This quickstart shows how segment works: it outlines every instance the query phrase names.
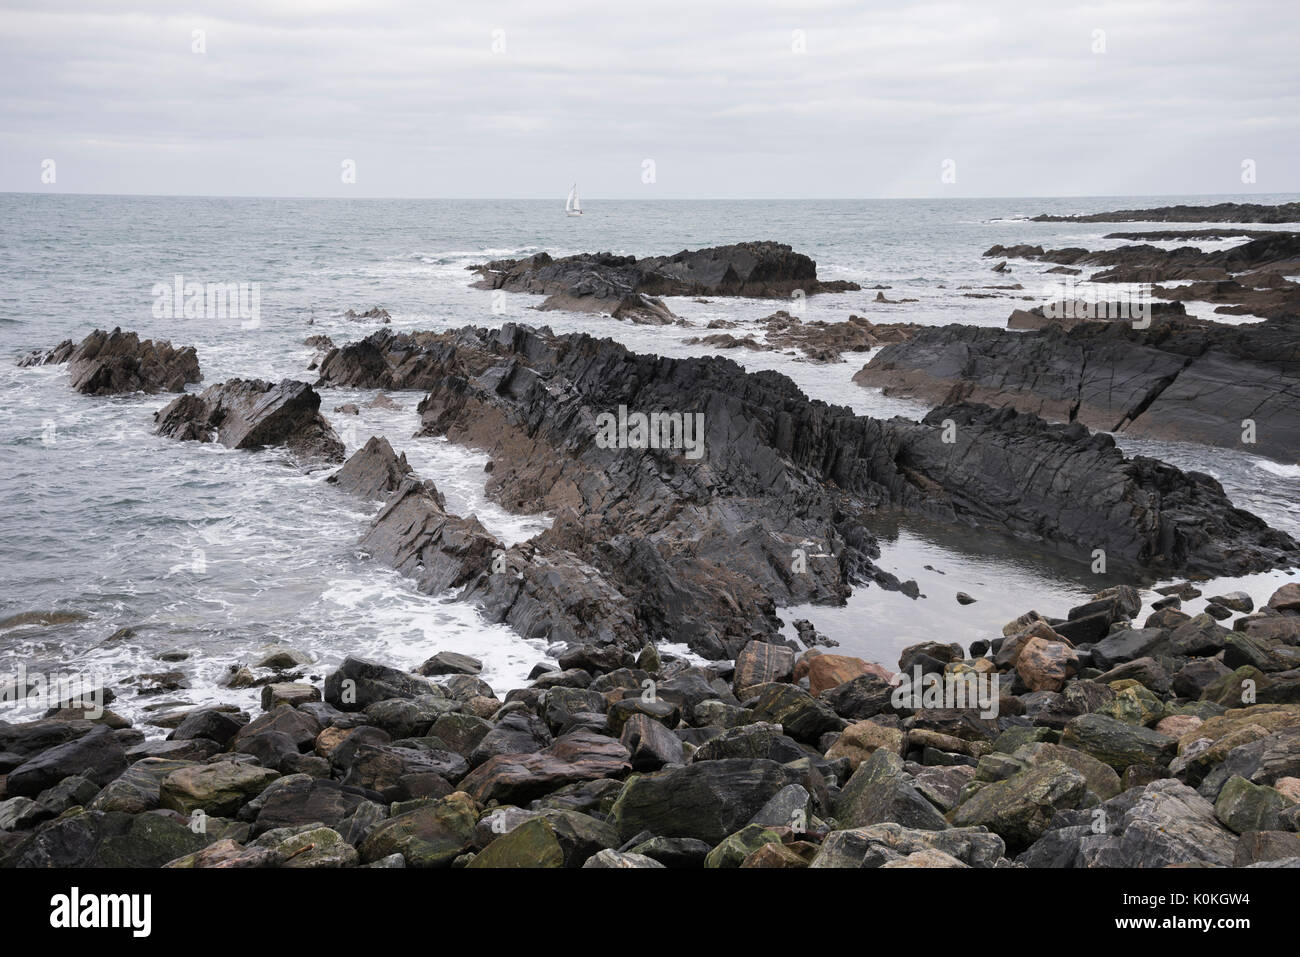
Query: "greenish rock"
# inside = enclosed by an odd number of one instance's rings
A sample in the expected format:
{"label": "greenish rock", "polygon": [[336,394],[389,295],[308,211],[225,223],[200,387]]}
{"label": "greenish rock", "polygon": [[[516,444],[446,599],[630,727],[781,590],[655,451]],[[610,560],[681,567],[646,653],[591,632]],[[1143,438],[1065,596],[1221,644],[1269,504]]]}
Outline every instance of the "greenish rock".
{"label": "greenish rock", "polygon": [[1017,850],[1027,847],[1043,835],[1056,811],[1080,808],[1088,790],[1088,782],[1082,773],[1059,761],[1049,761],[1036,767],[1032,767],[1007,780],[987,784],[963,803],[959,804],[948,816],[956,827],[983,826],[1002,837],[1010,849]]}
{"label": "greenish rock", "polygon": [[981,782],[991,782],[1005,780],[1024,770],[1025,765],[1024,761],[1010,754],[995,752],[979,758],[975,773],[974,780]]}
{"label": "greenish rock", "polygon": [[409,867],[440,867],[449,865],[452,860],[469,849],[473,844],[477,810],[472,800],[462,792],[456,792],[440,800],[379,823],[368,834],[359,848],[361,859],[368,864],[399,852]]}
{"label": "greenish rock", "polygon": [[1058,761],[1069,766],[1083,775],[1087,782],[1088,790],[1102,800],[1107,800],[1123,791],[1120,775],[1110,766],[1084,752],[1060,745],[1040,742],[1026,745],[1016,751],[1015,757],[1024,762],[1026,766],[1033,767],[1053,761]]}
{"label": "greenish rock", "polygon": [[778,792],[788,784],[803,783],[803,774],[774,761],[759,759],[717,759],[652,773],[630,776],[611,811],[611,820],[623,842],[646,831],[658,836],[695,838],[714,845],[741,828]]}
{"label": "greenish rock", "polygon": [[353,867],[359,863],[359,852],[344,840],[338,832],[326,826],[309,826],[304,828],[273,829],[261,835],[255,843],[259,846],[270,848],[280,857],[282,867],[300,869],[327,869]]}
{"label": "greenish rock", "polygon": [[662,665],[660,656],[656,647],[652,642],[646,642],[637,658],[637,667],[653,675],[660,672]]}
{"label": "greenish rock", "polygon": [[88,810],[115,811],[136,814],[160,807],[160,791],[163,780],[172,773],[183,768],[200,766],[198,762],[161,758],[144,758],[134,763],[121,775],[102,789],[87,806]]}
{"label": "greenish rock", "polygon": [[1268,831],[1281,829],[1280,814],[1293,803],[1272,787],[1254,784],[1239,775],[1233,775],[1223,786],[1214,805],[1215,816],[1227,827],[1238,834],[1250,831]]}
{"label": "greenish rock", "polygon": [[492,728],[492,724],[487,720],[473,715],[461,713],[448,713],[440,716],[429,730],[429,735],[440,739],[445,742],[446,748],[468,758],[473,751]]}
{"label": "greenish rock", "polygon": [[490,868],[561,868],[565,866],[565,855],[552,824],[541,817],[529,820],[493,841],[473,858],[466,866],[471,869]]}
{"label": "greenish rock", "polygon": [[1013,753],[1022,745],[1034,742],[1058,743],[1061,733],[1055,729],[1039,726],[1009,728],[997,736],[992,745],[994,751],[1009,754]]}
{"label": "greenish rock", "polygon": [[620,736],[628,720],[635,714],[642,714],[663,724],[670,729],[676,727],[681,717],[681,712],[678,706],[664,698],[647,700],[637,695],[614,702],[609,708],[607,714],[607,725],[611,736]]}
{"label": "greenish rock", "polygon": [[1070,720],[1062,736],[1061,744],[1082,750],[1119,771],[1133,764],[1151,764],[1167,766],[1178,750],[1176,740],[1144,727],[1123,722],[1104,714],[1084,714]]}
{"label": "greenish rock", "polygon": [[1207,686],[1201,696],[1201,700],[1215,703],[1230,709],[1239,708],[1252,703],[1248,698],[1249,694],[1256,694],[1270,683],[1269,678],[1259,669],[1250,665],[1245,665],[1235,669],[1232,673],[1215,680]]}
{"label": "greenish rock", "polygon": [[160,806],[188,816],[195,810],[202,809],[207,814],[221,816],[232,815],[279,777],[279,772],[244,761],[222,760],[211,764],[195,765],[174,770],[163,779],[160,786]]}
{"label": "greenish rock", "polygon": [[37,803],[34,799],[22,796],[18,796],[0,802],[0,830],[7,831],[25,830],[36,825],[50,816]]}
{"label": "greenish rock", "polygon": [[608,816],[623,788],[624,782],[616,779],[603,778],[590,781],[581,781],[566,785],[537,800],[535,806],[541,809],[571,810],[586,813],[595,812]]}
{"label": "greenish rock", "polygon": [[1116,693],[1114,698],[1106,704],[1096,709],[1096,713],[1109,716],[1123,722],[1147,727],[1151,727],[1165,715],[1164,703],[1156,694],[1134,679],[1125,679],[1111,682],[1110,686]]}
{"label": "greenish rock", "polygon": [[692,838],[677,838],[653,837],[631,848],[631,853],[649,857],[669,868],[692,868],[702,866],[705,859],[712,848],[708,843]]}
{"label": "greenish rock", "polygon": [[911,782],[904,770],[902,757],[883,749],[878,749],[859,765],[836,799],[834,805],[834,815],[841,829],[856,828],[878,823],[894,822],[910,828],[933,830],[944,829],[949,824],[935,806],[929,802]]}
{"label": "greenish rock", "polygon": [[[190,827],[168,816],[147,813],[129,816],[130,823],[123,833],[108,833],[103,836],[93,854],[85,863],[88,867],[111,868],[160,867],[167,862],[202,849],[215,838],[211,834],[197,833]],[[117,812],[106,816],[115,817]]]}
{"label": "greenish rock", "polygon": [[748,856],[766,844],[781,842],[781,834],[763,825],[751,824],[724,839],[705,857],[704,868],[739,868]]}
{"label": "greenish rock", "polygon": [[773,722],[782,725],[785,733],[798,740],[810,743],[816,743],[821,735],[829,731],[841,731],[849,723],[837,715],[829,705],[797,686],[778,682],[756,685],[748,691],[758,694],[751,707],[753,720],[757,722]]}

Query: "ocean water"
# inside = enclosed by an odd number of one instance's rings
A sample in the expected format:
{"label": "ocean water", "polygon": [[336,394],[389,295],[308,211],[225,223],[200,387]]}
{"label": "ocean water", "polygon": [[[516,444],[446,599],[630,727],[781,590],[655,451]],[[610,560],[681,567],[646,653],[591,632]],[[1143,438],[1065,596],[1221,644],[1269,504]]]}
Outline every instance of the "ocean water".
{"label": "ocean water", "polygon": [[[1046,300],[1053,286],[1040,265],[1011,261],[1012,272],[998,275],[981,253],[996,242],[1098,248],[1122,244],[1103,235],[1143,224],[1029,223],[1037,212],[1083,212],[1247,197],[1120,197],[1077,199],[660,202],[587,200],[586,216],[565,218],[560,201],[317,200],[0,194],[0,570],[0,619],[27,612],[59,612],[70,621],[0,628],[0,676],[27,669],[91,674],[117,688],[116,710],[136,719],[183,703],[235,700],[254,708],[257,693],[219,690],[221,673],[269,644],[286,644],[313,655],[310,676],[323,676],[349,652],[409,667],[439,650],[463,651],[485,660],[484,678],[504,693],[550,651],[442,596],[420,596],[405,579],[359,555],[356,543],[374,512],[323,483],[327,470],[304,473],[274,449],[248,453],[155,437],[151,417],[170,397],[87,398],[69,390],[62,367],[16,368],[16,356],[115,326],[197,347],[206,385],[236,376],[315,381],[304,336],[324,333],[340,344],[378,328],[342,318],[344,310],[385,306],[395,329],[438,329],[516,321],[608,336],[638,351],[675,355],[717,354],[685,343],[713,318],[735,322],[740,336],[785,303],[750,299],[669,300],[691,327],[642,327],[595,315],[536,311],[537,297],[508,294],[496,314],[489,293],[471,288],[467,266],[494,258],[604,250],[645,256],[759,238],[785,242],[817,259],[821,279],[855,279],[863,292],[810,297],[803,318],[1003,325],[1010,311]],[[893,665],[901,648],[920,639],[968,641],[1000,633],[1002,623],[1030,607],[1056,615],[1113,581],[1031,545],[881,518],[882,567],[918,582],[924,597],[914,600],[873,587],[857,590],[845,608],[790,608],[782,619],[808,618],[850,652]],[[549,516],[509,514],[483,496],[483,453],[415,436],[419,393],[394,393],[399,408],[335,414],[336,405],[369,402],[373,391],[325,390],[322,408],[351,450],[382,434],[445,493],[450,509],[477,516],[506,541],[522,541],[548,526]],[[1124,439],[1123,447],[1215,475],[1235,502],[1300,535],[1300,468],[1233,451]],[[851,383],[866,353],[829,366],[805,362],[795,353],[724,352],[747,368],[781,370],[810,395],[871,415],[920,417],[926,408]],[[239,319],[155,318],[154,287],[187,281],[259,284],[260,326],[246,329]],[[1289,573],[1280,573],[1206,584],[1206,592],[1239,587],[1261,602]],[[187,687],[165,694],[134,694],[134,675],[179,670]],[[880,284],[890,299],[916,299],[899,305],[874,302]],[[174,648],[189,656],[167,664],[156,656]],[[959,589],[979,599],[967,607],[954,602]],[[1296,196],[1251,197],[1252,202],[1283,202]]]}

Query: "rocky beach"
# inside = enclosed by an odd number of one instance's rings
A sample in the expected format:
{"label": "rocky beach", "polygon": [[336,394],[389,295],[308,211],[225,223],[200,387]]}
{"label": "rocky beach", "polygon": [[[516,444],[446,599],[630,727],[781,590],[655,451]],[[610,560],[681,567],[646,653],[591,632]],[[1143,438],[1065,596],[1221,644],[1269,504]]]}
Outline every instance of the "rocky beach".
{"label": "rocky beach", "polygon": [[[123,403],[153,455],[270,456],[296,490],[358,517],[349,575],[387,574],[415,601],[530,643],[520,680],[493,679],[485,653],[424,638],[402,659],[334,645],[331,658],[270,633],[213,663],[221,677],[208,701],[187,700],[189,664],[212,655],[198,642],[155,652],[156,669],[88,688],[27,670],[5,681],[5,702],[42,701],[42,713],[0,721],[0,867],[185,868],[1119,868],[1300,867],[1300,542],[1194,462],[1203,449],[1294,469],[1300,440],[1300,232],[1203,224],[1294,222],[1293,205],[1220,204],[1025,218],[1014,229],[1073,222],[1202,223],[1196,228],[1116,233],[1107,249],[996,243],[969,265],[998,280],[957,294],[1006,311],[1004,326],[915,321],[918,298],[864,275],[819,277],[817,261],[782,241],[744,241],[663,255],[546,252],[452,264],[461,287],[490,302],[493,319],[421,325],[391,303],[358,302],[327,324],[299,312],[287,351],[237,369],[220,343],[103,327],[14,356],[16,375],[42,376],[93,410]],[[1068,603],[1048,594],[923,594],[936,570],[890,552],[881,524],[926,529],[1063,563],[1092,585]],[[873,654],[832,637],[819,615],[908,601],[921,636]],[[927,611],[933,601],[1009,610],[972,640],[955,641]],[[846,391],[911,403],[912,416],[814,396],[805,378],[842,368]],[[478,505],[468,509],[445,473],[413,449],[475,457]],[[27,636],[82,620],[26,607],[0,624]],[[129,643],[130,614],[91,619]],[[1060,299],[1025,292],[1066,277]],[[537,314],[496,319],[519,300]],[[281,503],[252,499],[269,521]],[[1182,465],[1145,453],[1177,448]],[[369,432],[381,413],[398,426]]]}

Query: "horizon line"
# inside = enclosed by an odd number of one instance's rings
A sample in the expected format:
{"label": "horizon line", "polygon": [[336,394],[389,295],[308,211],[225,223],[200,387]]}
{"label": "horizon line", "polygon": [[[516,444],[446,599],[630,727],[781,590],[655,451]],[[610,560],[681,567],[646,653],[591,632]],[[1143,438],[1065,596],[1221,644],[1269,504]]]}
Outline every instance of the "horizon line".
{"label": "horizon line", "polygon": [[[605,196],[586,197],[586,202],[770,202],[870,201],[1001,200],[1147,198],[1252,197],[1300,196],[1300,191],[1283,191],[1269,193],[1196,192],[1192,193],[1116,193],[995,195],[849,196],[756,196],[734,197],[677,196],[661,197]],[[314,200],[434,201],[439,202],[470,201],[474,202],[493,201],[556,202],[556,196],[421,196],[387,195],[343,196],[329,194],[272,194],[81,192],[53,190],[0,190],[0,195],[129,198]]]}

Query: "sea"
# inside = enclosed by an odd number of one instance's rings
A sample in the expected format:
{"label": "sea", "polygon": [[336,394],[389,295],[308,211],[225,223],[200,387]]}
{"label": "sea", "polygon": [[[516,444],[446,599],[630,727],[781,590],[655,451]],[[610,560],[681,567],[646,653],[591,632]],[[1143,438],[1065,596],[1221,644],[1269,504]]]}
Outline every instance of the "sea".
{"label": "sea", "polygon": [[[1040,264],[1014,260],[1003,274],[982,253],[996,243],[1103,248],[1124,244],[1106,233],[1188,225],[1035,223],[1027,217],[1188,203],[1296,201],[1297,195],[801,201],[641,201],[584,199],[584,216],[566,217],[560,200],[363,200],[121,196],[0,193],[0,666],[0,684],[18,674],[80,675],[116,689],[112,709],[158,735],[149,719],[184,706],[218,702],[258,708],[258,691],[221,688],[231,666],[256,661],[267,646],[287,646],[311,656],[307,679],[321,678],[350,653],[409,668],[442,649],[474,655],[499,693],[524,684],[531,669],[557,653],[545,640],[527,640],[448,595],[429,596],[361,553],[357,543],[375,511],[323,482],[330,469],[302,470],[280,450],[242,451],[154,436],[151,418],[172,396],[85,397],[70,390],[64,367],[17,367],[20,355],[114,327],[197,347],[205,386],[233,377],[315,381],[306,336],[325,334],[341,345],[379,328],[344,316],[379,306],[389,311],[393,330],[432,330],[516,322],[613,338],[635,351],[675,356],[717,355],[717,349],[686,343],[713,320],[730,320],[741,337],[786,303],[742,298],[668,299],[687,326],[638,326],[602,315],[536,310],[541,297],[475,290],[468,267],[491,259],[597,251],[645,256],[751,240],[784,241],[817,261],[819,278],[856,280],[863,291],[810,297],[799,306],[806,320],[1005,325],[1009,312],[1051,299],[1055,286]],[[845,606],[781,609],[787,632],[803,617],[852,654],[895,667],[900,649],[922,640],[969,642],[999,635],[1003,624],[1028,609],[1055,616],[1119,580],[1030,544],[893,517],[880,521],[881,567],[919,585],[918,599],[872,586],[857,588]],[[321,407],[351,452],[381,434],[444,493],[450,510],[474,516],[506,542],[523,541],[549,526],[548,514],[511,514],[484,496],[484,453],[417,434],[419,393],[392,392],[397,408],[367,408],[374,391],[326,388]],[[1118,437],[1122,448],[1213,475],[1237,504],[1300,536],[1300,466],[1230,450]],[[811,364],[796,352],[722,352],[749,370],[772,369],[789,376],[807,395],[872,416],[920,418],[927,408],[851,382],[871,354],[850,354],[836,364]],[[186,282],[250,284],[258,293],[259,319],[171,317],[158,302],[179,275]],[[1205,595],[1243,589],[1260,604],[1297,570],[1200,583]],[[35,717],[30,704],[6,702],[0,720]],[[1190,314],[1213,315],[1209,304],[1187,303]],[[362,406],[359,417],[334,411],[348,402]],[[1195,242],[1208,250],[1244,241]]]}

